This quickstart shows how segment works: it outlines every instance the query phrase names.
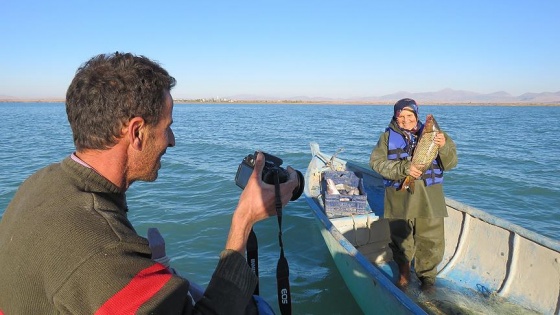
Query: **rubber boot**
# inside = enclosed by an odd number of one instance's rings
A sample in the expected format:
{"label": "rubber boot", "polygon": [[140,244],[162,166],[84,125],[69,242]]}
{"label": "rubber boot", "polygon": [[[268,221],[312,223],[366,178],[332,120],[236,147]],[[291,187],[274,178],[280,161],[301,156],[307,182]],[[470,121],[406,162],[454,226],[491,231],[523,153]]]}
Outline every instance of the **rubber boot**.
{"label": "rubber boot", "polygon": [[435,289],[435,279],[426,277],[421,277],[420,280],[421,281],[420,290],[425,293],[433,293]]}

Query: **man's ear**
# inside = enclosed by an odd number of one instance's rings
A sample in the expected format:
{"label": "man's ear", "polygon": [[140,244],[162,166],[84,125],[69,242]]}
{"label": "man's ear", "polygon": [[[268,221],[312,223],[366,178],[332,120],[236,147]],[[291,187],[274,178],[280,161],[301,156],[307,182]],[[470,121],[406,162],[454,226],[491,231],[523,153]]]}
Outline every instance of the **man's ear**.
{"label": "man's ear", "polygon": [[143,118],[139,117],[133,117],[129,122],[127,133],[126,137],[128,137],[133,148],[140,151],[143,149],[143,145],[146,137],[146,124]]}

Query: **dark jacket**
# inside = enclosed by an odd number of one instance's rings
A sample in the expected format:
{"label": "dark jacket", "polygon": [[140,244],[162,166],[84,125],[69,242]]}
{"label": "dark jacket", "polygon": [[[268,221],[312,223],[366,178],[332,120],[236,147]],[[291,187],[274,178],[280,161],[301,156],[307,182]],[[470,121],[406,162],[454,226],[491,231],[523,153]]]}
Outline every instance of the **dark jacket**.
{"label": "dark jacket", "polygon": [[[415,191],[412,195],[404,189],[399,191],[394,187],[388,187],[385,190],[384,205],[384,217],[394,219],[429,218],[447,217],[447,212],[443,190],[443,184],[437,184],[427,187],[421,179],[415,181]],[[404,179],[408,174],[411,162],[407,159],[401,160],[389,160],[387,156],[388,146],[389,131],[385,131],[380,137],[376,145],[371,154],[369,163],[370,167],[386,179],[394,180],[398,181]],[[444,132],[446,140],[445,145],[439,149],[439,158],[444,172],[451,169],[457,165],[458,161],[457,157],[456,146],[452,139]],[[395,121],[392,120],[388,127],[402,135],[402,132]]]}
{"label": "dark jacket", "polygon": [[94,171],[68,158],[59,163],[51,165],[35,173],[22,184],[0,220],[0,312],[6,315],[15,314],[180,314],[203,313],[236,314],[243,313],[258,280],[241,254],[234,251],[223,251],[219,262],[203,298],[193,307],[191,299],[188,295],[189,282],[183,278],[173,275],[162,265],[151,260],[151,253],[146,239],[138,235],[127,218],[127,208],[125,194],[114,185]]}

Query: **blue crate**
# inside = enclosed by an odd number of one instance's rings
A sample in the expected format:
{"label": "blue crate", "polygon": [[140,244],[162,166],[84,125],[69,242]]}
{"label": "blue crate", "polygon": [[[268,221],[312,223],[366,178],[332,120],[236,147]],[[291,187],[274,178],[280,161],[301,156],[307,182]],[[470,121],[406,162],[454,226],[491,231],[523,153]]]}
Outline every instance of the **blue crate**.
{"label": "blue crate", "polygon": [[[367,208],[367,197],[363,185],[363,179],[358,177],[354,172],[348,171],[324,171],[322,175],[321,185],[324,204],[326,214],[331,217],[342,216],[346,216],[354,214],[366,214],[370,212]],[[335,185],[342,184],[358,188],[360,193],[359,195],[346,195],[348,194],[332,195],[327,193],[327,179],[332,179]]]}

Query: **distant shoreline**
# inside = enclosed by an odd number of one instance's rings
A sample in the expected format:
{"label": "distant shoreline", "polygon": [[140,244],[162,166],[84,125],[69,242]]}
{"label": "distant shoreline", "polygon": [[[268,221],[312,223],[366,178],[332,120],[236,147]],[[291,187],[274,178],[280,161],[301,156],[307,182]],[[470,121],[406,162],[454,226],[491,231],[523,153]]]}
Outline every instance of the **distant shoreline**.
{"label": "distant shoreline", "polygon": [[[386,105],[393,105],[392,103],[377,101],[346,101],[342,100],[338,101],[313,101],[291,100],[237,100],[215,101],[217,100],[208,101],[181,99],[175,99],[174,104],[232,104],[249,105],[253,104],[288,105]],[[449,106],[560,106],[560,102],[544,103],[516,102],[451,102],[435,101],[433,102],[421,102],[420,105]],[[27,99],[29,100],[0,99],[0,103],[64,103],[65,99]]]}

